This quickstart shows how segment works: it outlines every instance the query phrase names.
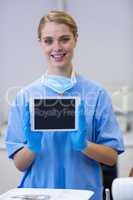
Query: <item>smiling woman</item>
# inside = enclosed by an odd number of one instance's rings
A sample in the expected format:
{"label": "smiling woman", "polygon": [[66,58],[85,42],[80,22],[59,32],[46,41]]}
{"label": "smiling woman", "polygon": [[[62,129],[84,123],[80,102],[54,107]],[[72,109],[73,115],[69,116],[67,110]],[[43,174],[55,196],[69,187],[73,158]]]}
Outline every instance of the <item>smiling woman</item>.
{"label": "smiling woman", "polygon": [[[73,55],[74,49],[76,45],[77,39],[77,27],[75,22],[71,16],[67,15],[62,11],[51,11],[48,16],[44,16],[40,21],[40,23],[38,29],[38,37],[44,53],[47,59],[48,63],[48,72],[51,73],[55,72],[54,73],[59,75],[63,75],[70,76],[70,75],[72,71],[72,62],[71,62]],[[65,68],[64,70],[62,69]]]}
{"label": "smiling woman", "polygon": [[[112,166],[116,163],[118,155],[124,151],[122,135],[117,122],[112,108],[112,104],[110,98],[104,88],[98,84],[86,79],[74,71],[72,61],[73,56],[77,41],[78,35],[77,26],[74,20],[69,14],[62,11],[50,11],[47,15],[42,17],[39,24],[38,31],[38,36],[39,42],[47,61],[47,72],[39,79],[19,92],[18,93],[11,107],[6,136],[6,144],[9,158],[13,159],[15,165],[19,170],[24,172],[23,178],[18,187],[25,188],[64,188],[75,189],[94,190],[93,200],[101,200],[103,187],[101,168],[101,163]],[[77,129],[73,131],[53,131],[49,132],[44,130],[39,132],[31,130],[31,122],[32,110],[28,108],[32,97],[34,99],[39,97],[45,99],[49,97],[59,98],[63,95],[65,97],[78,98],[79,102],[77,108]],[[66,121],[62,119],[61,125],[66,125]],[[47,119],[45,119],[45,123],[47,123]],[[52,120],[51,120],[51,127],[53,122]]]}

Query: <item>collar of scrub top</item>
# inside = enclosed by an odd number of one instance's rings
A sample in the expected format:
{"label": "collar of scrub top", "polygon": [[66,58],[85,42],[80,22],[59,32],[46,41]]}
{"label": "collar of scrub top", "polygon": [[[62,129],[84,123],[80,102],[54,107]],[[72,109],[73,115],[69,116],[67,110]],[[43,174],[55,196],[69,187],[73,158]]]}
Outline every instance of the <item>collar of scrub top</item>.
{"label": "collar of scrub top", "polygon": [[[43,76],[42,74],[41,82],[42,84],[47,85],[48,69]],[[76,73],[73,69],[71,75],[71,81],[74,86],[77,82],[76,77]],[[63,95],[62,93],[61,95]]]}

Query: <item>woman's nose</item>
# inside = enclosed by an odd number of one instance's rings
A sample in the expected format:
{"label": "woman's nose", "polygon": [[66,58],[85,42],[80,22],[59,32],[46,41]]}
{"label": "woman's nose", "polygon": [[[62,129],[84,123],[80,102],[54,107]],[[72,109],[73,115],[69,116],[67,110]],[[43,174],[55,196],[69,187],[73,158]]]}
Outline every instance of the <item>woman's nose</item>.
{"label": "woman's nose", "polygon": [[54,50],[58,51],[62,49],[62,45],[61,45],[60,41],[56,40],[56,42],[55,40],[53,46]]}

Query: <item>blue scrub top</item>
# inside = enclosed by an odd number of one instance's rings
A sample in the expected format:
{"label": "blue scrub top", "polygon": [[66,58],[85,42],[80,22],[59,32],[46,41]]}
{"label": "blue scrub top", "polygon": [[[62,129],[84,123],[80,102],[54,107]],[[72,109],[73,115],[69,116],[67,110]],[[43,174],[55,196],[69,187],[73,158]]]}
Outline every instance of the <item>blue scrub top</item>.
{"label": "blue scrub top", "polygon": [[[22,178],[18,187],[23,188],[61,188],[80,189],[93,190],[95,194],[92,199],[98,200],[102,199],[102,191],[103,187],[102,182],[102,176],[100,164],[96,161],[90,158],[80,151],[77,151],[73,149],[70,137],[71,132],[45,132],[43,135],[41,147],[41,152],[37,154],[36,158],[32,164],[23,174]],[[113,111],[111,102],[110,98],[106,92],[101,86],[78,75],[76,76],[77,83],[70,89],[65,92],[63,96],[79,96],[84,102],[85,108],[85,112],[87,124],[87,136],[88,140],[97,144],[101,144],[106,145],[114,149],[119,153],[124,151],[122,136],[122,134],[120,130]],[[26,144],[26,140],[25,136],[23,132],[22,123],[23,115],[22,111],[25,104],[32,97],[56,96],[60,95],[51,89],[44,85],[44,83],[39,79],[30,85],[24,88],[18,93],[14,102],[11,107],[9,117],[7,130],[6,137],[6,142],[7,150],[9,158],[13,158],[13,155]]]}

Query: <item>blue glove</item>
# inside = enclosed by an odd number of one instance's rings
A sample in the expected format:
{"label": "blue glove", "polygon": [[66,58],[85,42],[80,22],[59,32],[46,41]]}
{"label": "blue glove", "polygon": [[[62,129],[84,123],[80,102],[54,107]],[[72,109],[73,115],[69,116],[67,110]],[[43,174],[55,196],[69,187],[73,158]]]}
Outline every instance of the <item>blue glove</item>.
{"label": "blue glove", "polygon": [[79,106],[78,109],[78,118],[79,130],[77,131],[72,132],[71,135],[70,135],[73,147],[75,150],[79,150],[80,151],[86,148],[87,146],[87,137],[86,124],[85,113],[84,109],[84,105],[83,101],[81,101]]}
{"label": "blue glove", "polygon": [[24,132],[27,142],[26,146],[32,151],[36,153],[41,151],[41,145],[42,133],[40,132],[35,132],[31,130],[30,121],[30,117],[29,104],[26,104],[23,109],[23,128]]}

